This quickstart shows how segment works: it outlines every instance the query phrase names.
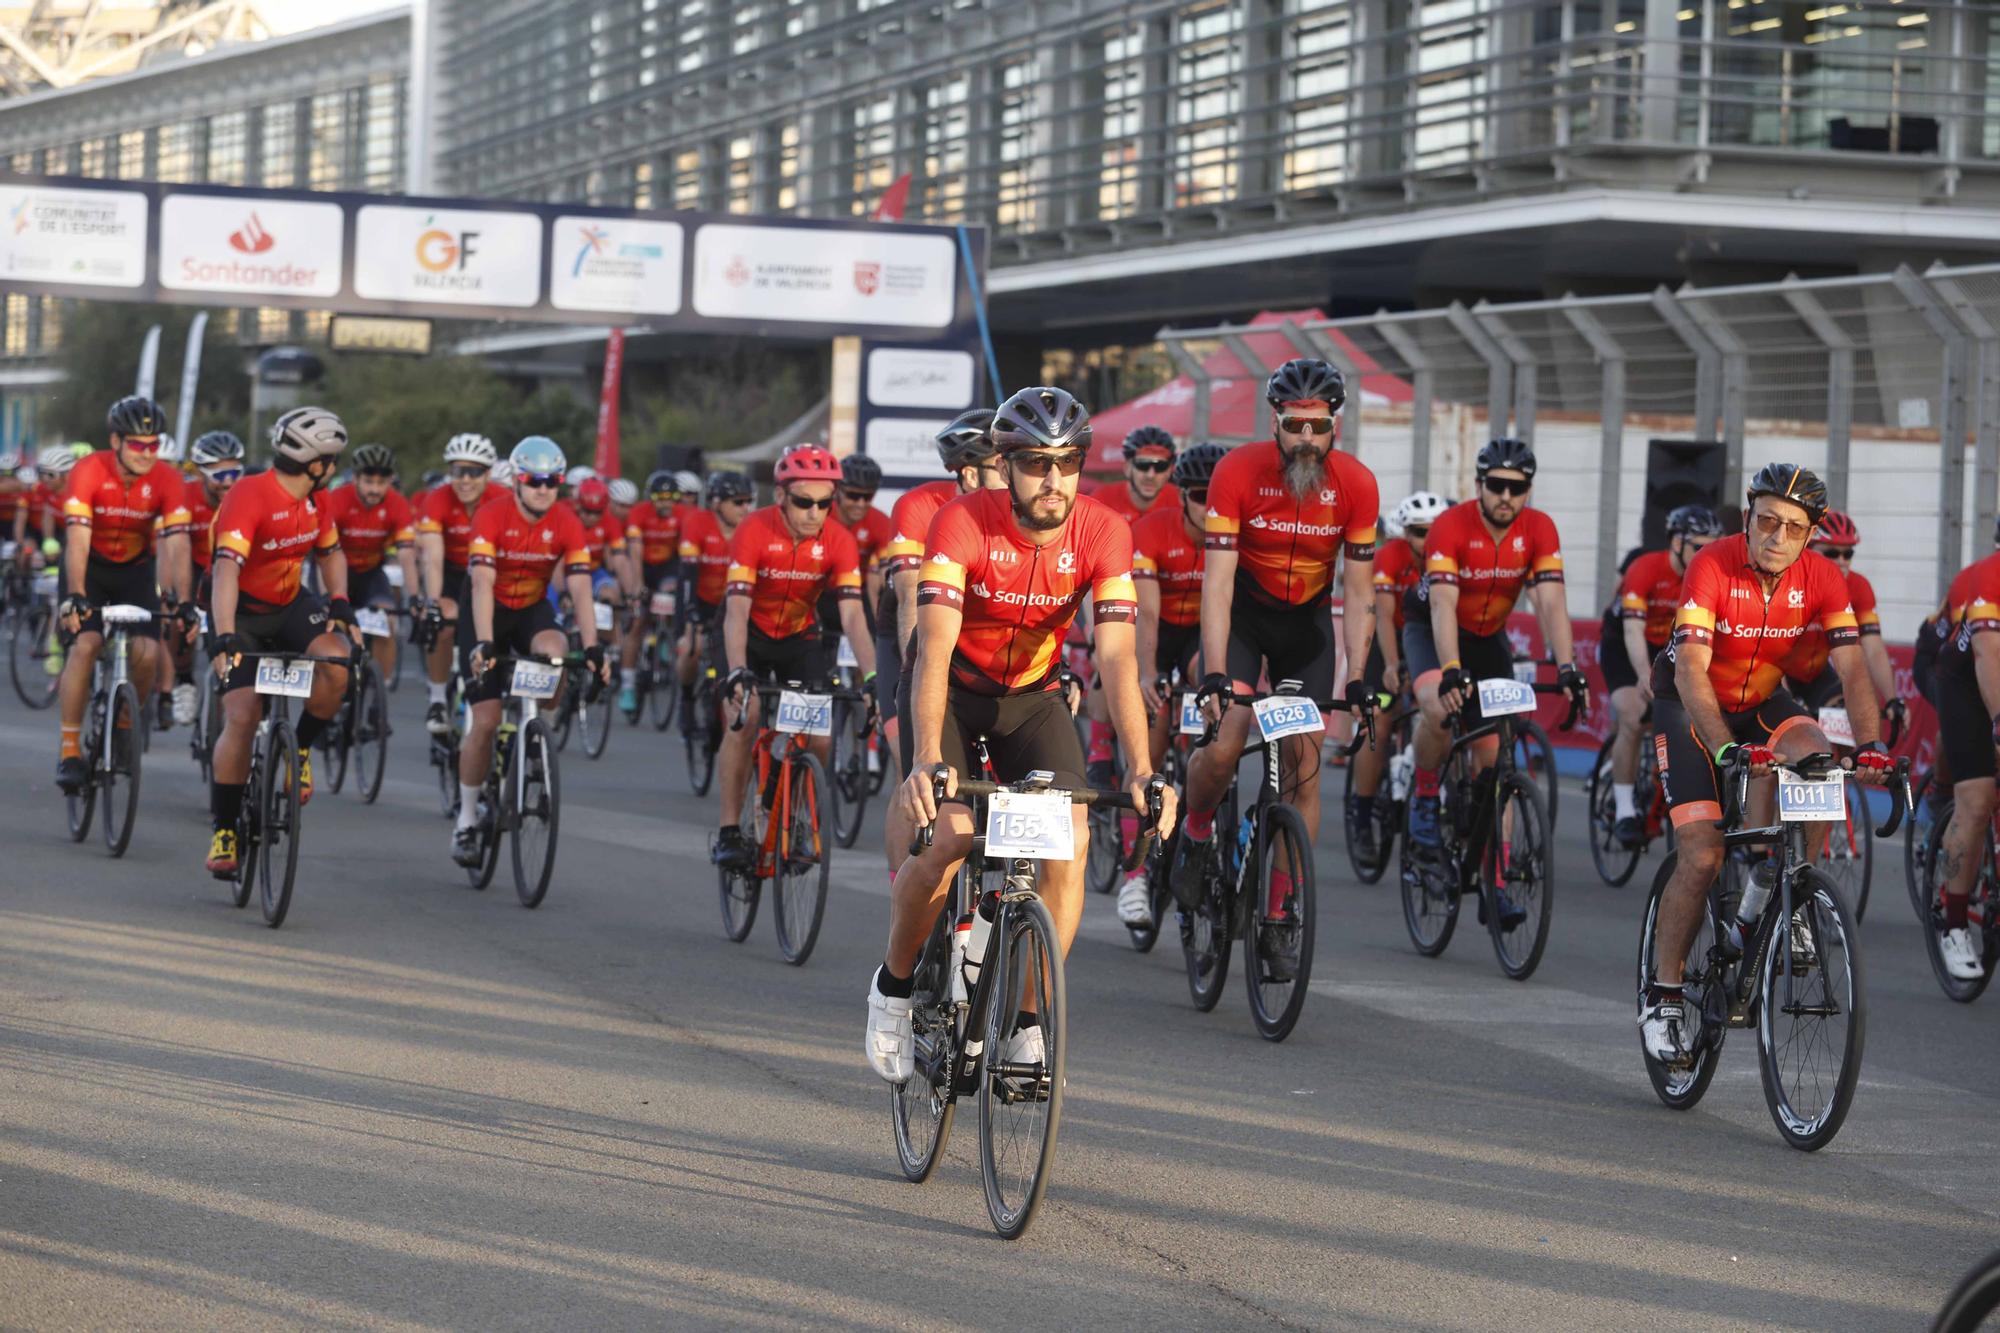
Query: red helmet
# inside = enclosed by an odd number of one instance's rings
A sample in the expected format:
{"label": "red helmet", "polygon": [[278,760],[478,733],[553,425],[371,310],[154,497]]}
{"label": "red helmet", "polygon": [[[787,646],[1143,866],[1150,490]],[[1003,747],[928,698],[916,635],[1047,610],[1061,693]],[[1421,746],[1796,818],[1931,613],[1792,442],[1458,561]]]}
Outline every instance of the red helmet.
{"label": "red helmet", "polygon": [[774,475],[778,483],[825,481],[837,484],[841,483],[843,475],[841,464],[829,450],[818,445],[807,444],[793,449],[781,456],[776,465]]}
{"label": "red helmet", "polygon": [[1851,518],[1842,511],[1829,509],[1819,521],[1814,540],[1831,545],[1840,546],[1858,546],[1858,532]]}
{"label": "red helmet", "polygon": [[609,488],[604,481],[594,477],[584,481],[577,487],[576,498],[578,505],[583,508],[593,510],[601,510],[609,504]]}

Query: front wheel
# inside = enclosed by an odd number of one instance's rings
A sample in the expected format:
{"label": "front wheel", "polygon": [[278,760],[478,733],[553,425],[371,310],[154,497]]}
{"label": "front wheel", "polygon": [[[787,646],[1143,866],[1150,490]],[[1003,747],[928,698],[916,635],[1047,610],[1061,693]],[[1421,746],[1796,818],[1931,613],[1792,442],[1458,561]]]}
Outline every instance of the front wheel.
{"label": "front wheel", "polygon": [[1940,941],[1945,928],[1941,893],[1943,877],[1938,874],[1945,834],[1950,824],[1950,806],[1931,828],[1922,862],[1926,876],[1923,888],[1926,906],[1920,918],[1926,954],[1937,983],[1949,1000],[1967,1004],[1979,998],[1990,983],[1996,963],[2000,963],[2000,889],[1989,851],[1982,850],[1982,860],[1968,898],[1967,925],[1984,967],[1980,976],[1968,979],[1956,977],[1946,968]]}
{"label": "front wheel", "polygon": [[1273,804],[1265,808],[1256,843],[1255,918],[1244,941],[1246,978],[1253,1021],[1260,1036],[1272,1042],[1285,1040],[1295,1026],[1307,995],[1313,960],[1316,920],[1314,873],[1310,840],[1302,818],[1291,806]]}
{"label": "front wheel", "polygon": [[103,834],[108,852],[113,858],[122,857],[129,845],[136,817],[143,749],[140,738],[149,720],[141,711],[135,687],[128,683],[119,685],[111,698],[111,722],[102,754],[102,765],[97,780],[104,804]]}
{"label": "front wheel", "polygon": [[2000,1251],[1996,1251],[1967,1272],[1950,1294],[1932,1325],[1932,1333],[1973,1333],[1986,1326],[1988,1317],[2000,1308]]}
{"label": "front wheel", "polygon": [[857,706],[840,700],[833,707],[831,744],[832,782],[830,793],[834,836],[841,848],[852,848],[858,838],[870,793],[867,768],[868,734],[856,734]]}
{"label": "front wheel", "polygon": [[1532,719],[1523,719],[1516,728],[1515,753],[1517,770],[1528,774],[1543,796],[1549,824],[1552,829],[1558,814],[1559,781],[1552,744],[1545,731]]}
{"label": "front wheel", "polygon": [[[1712,890],[1710,904],[1701,914],[1699,928],[1686,954],[1683,971],[1687,1009],[1700,1016],[1701,1032],[1689,1063],[1679,1068],[1660,1062],[1642,1046],[1642,1056],[1650,1080],[1662,1104],[1680,1111],[1698,1104],[1714,1076],[1727,1028],[1726,970],[1715,952],[1717,933]],[[1677,854],[1669,853],[1655,876],[1645,912],[1638,957],[1637,992],[1641,1015],[1646,1007],[1647,992],[1658,972],[1657,926],[1663,898],[1678,866]]]}
{"label": "front wheel", "polygon": [[[606,750],[611,729],[612,704],[607,694],[601,692],[595,702],[580,696],[577,703],[577,722],[586,756],[593,761],[600,759]],[[587,682],[579,688],[588,689]]]}
{"label": "front wheel", "polygon": [[98,781],[99,756],[103,747],[103,729],[106,724],[107,697],[99,693],[90,700],[81,748],[89,773],[82,788],[76,794],[66,794],[65,801],[69,833],[74,842],[81,843],[88,836],[95,809]]}
{"label": "front wheel", "polygon": [[830,880],[829,803],[830,793],[825,771],[816,756],[806,752],[790,758],[790,789],[775,853],[774,920],[780,953],[792,966],[804,965],[813,951],[822,922]]}
{"label": "front wheel", "polygon": [[1817,866],[1835,885],[1857,922],[1865,916],[1872,876],[1873,850],[1873,830],[1867,796],[1859,783],[1849,780],[1844,783],[1845,815],[1843,821],[1826,825],[1829,834],[1825,854]]}
{"label": "front wheel", "polygon": [[955,1100],[951,1085],[957,1053],[952,1031],[955,1019],[947,971],[950,965],[949,924],[941,912],[912,977],[912,1022],[914,1046],[914,1073],[908,1081],[891,1088],[891,1112],[899,1163],[907,1179],[918,1184],[928,1179],[941,1159],[953,1121]]}
{"label": "front wheel", "polygon": [[998,1235],[1017,1239],[1029,1225],[1052,1175],[1064,1092],[1066,1047],[1066,994],[1063,964],[1052,919],[1039,899],[1031,896],[1004,905],[992,984],[987,989],[984,1047],[977,1083],[981,1170],[989,1217]]}
{"label": "front wheel", "polygon": [[274,929],[282,925],[288,911],[294,886],[300,833],[299,758],[294,733],[287,721],[273,718],[267,733],[267,750],[259,820],[258,844],[260,901],[266,925]]}
{"label": "front wheel", "polygon": [[1598,874],[1607,885],[1619,887],[1627,883],[1635,872],[1642,853],[1643,847],[1625,847],[1614,833],[1617,820],[1612,770],[1613,737],[1606,739],[1599,751],[1590,773],[1586,788],[1586,803],[1591,855]]}
{"label": "front wheel", "polygon": [[1505,774],[1499,783],[1494,805],[1494,819],[1481,865],[1482,892],[1485,896],[1487,923],[1497,958],[1507,977],[1523,981],[1535,972],[1546,946],[1553,900],[1553,852],[1548,819],[1539,786],[1519,772]]}
{"label": "front wheel", "polygon": [[1091,805],[1088,811],[1089,844],[1086,861],[1086,886],[1091,893],[1108,894],[1118,888],[1122,880],[1121,867],[1127,850],[1122,841],[1123,823],[1120,810],[1109,806]]}
{"label": "front wheel", "polygon": [[1907,888],[1913,909],[1920,923],[1928,922],[1929,868],[1925,858],[1931,845],[1930,836],[1933,826],[1948,821],[1950,805],[1948,792],[1935,805],[1930,797],[1934,774],[1926,772],[1913,789],[1913,805],[1904,823],[1904,863]]}
{"label": "front wheel", "polygon": [[372,804],[378,799],[385,772],[390,729],[386,691],[380,671],[372,659],[363,659],[354,702],[354,756],[358,789],[364,803]]}
{"label": "front wheel", "polygon": [[1814,1152],[1833,1140],[1843,1123],[1857,1085],[1865,1043],[1866,1002],[1853,915],[1833,881],[1812,867],[1802,871],[1790,918],[1778,920],[1759,975],[1760,997],[1758,1027],[1759,1064],[1768,1108],[1780,1133],[1793,1148]]}
{"label": "front wheel", "polygon": [[539,905],[548,889],[555,859],[560,819],[560,784],[556,752],[543,721],[538,717],[529,719],[516,734],[514,763],[506,777],[510,792],[511,856],[513,873],[520,903],[529,910]]}
{"label": "front wheel", "polygon": [[652,685],[647,702],[647,709],[656,731],[664,732],[673,724],[679,700],[678,680],[670,660],[663,661],[659,658],[671,658],[663,642],[661,651],[648,668],[652,678]]}
{"label": "front wheel", "polygon": [[[1206,874],[1201,901],[1193,909],[1180,912],[1179,924],[1190,996],[1198,1012],[1210,1012],[1220,999],[1227,978],[1234,927],[1234,895],[1223,872],[1219,874],[1212,859],[1220,855],[1219,848],[1210,847],[1211,866]],[[1228,834],[1218,831],[1217,840]]]}
{"label": "front wheel", "polygon": [[756,858],[761,857],[768,813],[761,808],[762,793],[759,772],[767,760],[768,751],[754,749],[746,772],[744,797],[739,826],[754,849],[751,867],[741,872],[722,865],[718,867],[721,912],[727,939],[739,943],[747,937],[754,923],[761,897],[761,880],[757,873]]}
{"label": "front wheel", "polygon": [[55,633],[54,611],[45,601],[14,619],[10,637],[10,675],[17,694],[28,708],[40,710],[48,707],[56,700],[64,655]]}

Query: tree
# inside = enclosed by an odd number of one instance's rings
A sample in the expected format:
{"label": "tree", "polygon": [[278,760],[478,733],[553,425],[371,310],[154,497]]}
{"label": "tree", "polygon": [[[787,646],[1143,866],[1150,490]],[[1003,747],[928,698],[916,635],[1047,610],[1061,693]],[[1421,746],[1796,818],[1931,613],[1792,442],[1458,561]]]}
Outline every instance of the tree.
{"label": "tree", "polygon": [[444,443],[455,434],[471,430],[489,436],[503,456],[516,440],[531,434],[547,435],[561,445],[574,463],[587,461],[594,444],[594,411],[571,394],[551,388],[527,394],[474,359],[455,357],[410,358],[360,354],[330,357],[328,374],[313,396],[341,416],[354,443],[381,442],[397,454],[400,470],[407,479],[438,465]]}
{"label": "tree", "polygon": [[[100,444],[106,439],[105,411],[114,400],[134,392],[142,346],[147,330],[157,323],[162,331],[154,395],[168,411],[170,421],[178,417],[178,392],[189,327],[198,311],[193,307],[102,302],[66,302],[55,363],[65,376],[45,401],[42,417],[44,442],[79,440]],[[241,431],[249,416],[249,351],[235,342],[229,311],[212,311],[205,335],[191,434],[218,428]]]}

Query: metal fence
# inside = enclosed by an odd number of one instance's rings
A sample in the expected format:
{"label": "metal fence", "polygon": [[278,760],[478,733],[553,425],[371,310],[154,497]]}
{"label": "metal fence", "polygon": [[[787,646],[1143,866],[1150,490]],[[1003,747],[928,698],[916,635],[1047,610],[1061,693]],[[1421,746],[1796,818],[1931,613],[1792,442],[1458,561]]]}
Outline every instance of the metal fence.
{"label": "metal fence", "polygon": [[1649,439],[1714,440],[1725,444],[1727,493],[1768,460],[1794,460],[1823,472],[1836,505],[1851,512],[1864,537],[1859,566],[1875,584],[1890,636],[1905,639],[1959,567],[1988,549],[2000,500],[2000,264],[1846,278],[1510,304],[1465,306],[1329,320],[1161,332],[1194,385],[1194,438],[1214,438],[1208,408],[1225,380],[1263,376],[1288,348],[1331,359],[1362,387],[1358,409],[1351,398],[1343,442],[1375,468],[1387,504],[1414,488],[1468,495],[1475,452],[1492,435],[1512,434],[1534,442],[1541,462],[1536,504],[1552,513],[1564,535],[1574,614],[1592,614],[1609,598],[1620,554],[1638,540]]}

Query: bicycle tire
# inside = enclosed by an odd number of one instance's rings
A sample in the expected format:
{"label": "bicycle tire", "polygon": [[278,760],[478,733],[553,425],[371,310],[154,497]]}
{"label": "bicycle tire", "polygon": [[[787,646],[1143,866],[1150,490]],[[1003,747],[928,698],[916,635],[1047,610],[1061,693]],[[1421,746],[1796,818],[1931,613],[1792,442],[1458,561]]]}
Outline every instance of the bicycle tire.
{"label": "bicycle tire", "polygon": [[1086,859],[1086,882],[1088,891],[1095,894],[1109,894],[1118,887],[1124,850],[1121,844],[1121,827],[1118,809],[1094,805],[1088,808],[1088,829],[1089,843]]}
{"label": "bicycle tire", "polygon": [[350,685],[335,714],[320,735],[318,746],[330,770],[329,793],[337,794],[343,791],[352,755],[354,718],[353,707],[355,687],[350,676]]}
{"label": "bicycle tire", "polygon": [[2000,1251],[1995,1251],[1968,1270],[1960,1279],[1941,1307],[1931,1327],[1933,1333],[1974,1333],[1986,1325],[1987,1318],[2000,1308]]}
{"label": "bicycle tire", "polygon": [[1990,982],[1996,962],[2000,962],[2000,905],[2000,893],[1995,890],[1995,873],[1989,850],[1981,848],[1981,864],[1970,896],[1982,910],[1981,923],[1977,925],[1984,972],[1979,978],[1965,979],[1952,976],[1943,963],[1940,939],[1944,926],[1939,889],[1935,876],[1944,835],[1949,826],[1949,817],[1934,822],[1923,859],[1929,876],[1924,886],[1926,907],[1920,921],[1927,960],[1939,987],[1948,998],[1959,1003],[1971,1003],[1980,997]]}
{"label": "bicycle tire", "polygon": [[90,699],[80,749],[89,770],[83,787],[77,792],[64,794],[69,833],[73,842],[82,843],[89,834],[95,810],[97,791],[96,756],[101,753],[106,699],[100,692]]}
{"label": "bicycle tire", "polygon": [[656,732],[665,732],[674,723],[679,697],[678,682],[666,663],[648,667],[652,682],[647,703],[647,709]]}
{"label": "bicycle tire", "polygon": [[404,654],[401,641],[392,633],[389,637],[391,664],[389,668],[381,673],[383,677],[385,693],[393,693],[398,692],[404,665]]}
{"label": "bicycle tire", "polygon": [[1556,766],[1553,746],[1545,730],[1530,717],[1523,717],[1515,727],[1517,770],[1528,774],[1543,794],[1551,832],[1555,826],[1559,802],[1559,771]]}
{"label": "bicycle tire", "polygon": [[868,737],[868,747],[876,754],[878,761],[877,766],[868,772],[867,792],[870,797],[879,795],[887,782],[895,759],[894,748],[888,744],[884,724],[879,720]]}
{"label": "bicycle tire", "polygon": [[[1260,1036],[1271,1043],[1285,1040],[1296,1025],[1307,995],[1311,977],[1316,931],[1316,898],[1311,841],[1302,818],[1291,806],[1275,804],[1267,806],[1258,828],[1253,926],[1244,936],[1244,968],[1253,1022]],[[1288,921],[1277,919],[1272,909],[1280,850],[1293,866]]]}
{"label": "bicycle tire", "polygon": [[[577,722],[586,756],[593,761],[600,760],[607,748],[611,730],[611,703],[607,693],[601,692],[595,701],[579,698],[576,705]],[[580,690],[587,688],[587,683],[576,687]]]}
{"label": "bicycle tire", "polygon": [[1873,861],[1873,829],[1866,797],[1859,783],[1850,780],[1843,783],[1846,814],[1844,820],[1828,825],[1828,838],[1824,856],[1816,863],[1840,889],[1857,923],[1863,919],[1869,895]]}
{"label": "bicycle tire", "polygon": [[[1838,1133],[1851,1106],[1865,1049],[1867,1002],[1861,962],[1854,949],[1858,934],[1852,914],[1833,882],[1812,866],[1802,870],[1802,892],[1794,895],[1794,917],[1801,911],[1810,911],[1812,963],[1806,965],[1817,977],[1828,977],[1832,958],[1837,956],[1844,984],[1847,1019],[1839,1039],[1843,1056],[1823,1105],[1811,1120],[1799,1114],[1783,1084],[1778,1066],[1793,1042],[1778,1043],[1774,1032],[1782,1017],[1777,1000],[1781,993],[1781,966],[1792,967],[1794,923],[1780,919],[1760,973],[1757,1029],[1760,1076],[1774,1124],[1789,1145],[1802,1151],[1816,1151],[1828,1145]],[[1830,1048],[1831,1043],[1816,1038],[1804,1044],[1810,1049]],[[1838,938],[1838,951],[1828,950],[1829,940]],[[1824,1081],[1816,1075],[1813,1080],[1816,1087]]]}
{"label": "bicycle tire", "polygon": [[[1540,786],[1520,771],[1503,774],[1496,789],[1492,828],[1481,861],[1482,890],[1487,904],[1487,924],[1497,960],[1508,977],[1521,982],[1535,972],[1546,948],[1554,894],[1552,833]],[[1526,912],[1523,921],[1511,928],[1504,925],[1496,898],[1503,888],[1509,901]]]}
{"label": "bicycle tire", "polygon": [[385,775],[390,731],[387,690],[378,667],[371,659],[363,659],[355,699],[355,757],[358,791],[365,804],[375,804]]}
{"label": "bicycle tire", "polygon": [[[1193,909],[1181,911],[1179,919],[1185,967],[1191,1000],[1198,1012],[1209,1012],[1216,1006],[1226,985],[1234,933],[1233,877],[1227,870],[1218,870],[1219,848],[1211,846],[1201,899]],[[1235,834],[1218,818],[1215,842]]]}
{"label": "bicycle tire", "polygon": [[1149,953],[1157,943],[1165,913],[1172,900],[1167,880],[1167,872],[1174,850],[1173,839],[1179,835],[1177,829],[1167,842],[1149,856],[1145,869],[1151,913],[1150,923],[1143,926],[1125,925],[1132,946],[1137,954]]}
{"label": "bicycle tire", "polygon": [[832,831],[839,847],[846,849],[854,846],[861,828],[869,795],[867,785],[865,738],[855,736],[852,724],[854,706],[843,700],[833,704],[830,753],[832,764],[832,781],[829,794],[832,811]]}
{"label": "bicycle tire", "polygon": [[[1043,902],[1031,896],[1003,904],[994,964],[995,983],[987,983],[986,1019],[977,1090],[982,1185],[991,1223],[1002,1238],[1018,1239],[1031,1223],[1052,1174],[1060,1126],[1066,1067],[1066,983],[1055,927]],[[1011,1036],[1024,988],[1032,987],[1042,1031],[1043,1055],[1031,1095],[1017,1097],[1018,1082],[992,1074],[990,1064]],[[1045,1108],[1025,1113],[1028,1133],[1004,1132],[1000,1120],[1005,1109],[1016,1105]]]}
{"label": "bicycle tire", "polygon": [[558,752],[566,750],[573,726],[576,710],[576,701],[569,692],[565,692],[561,706],[554,710],[550,723],[551,736]]}
{"label": "bicycle tire", "polygon": [[955,1017],[947,972],[950,958],[949,928],[945,913],[940,913],[912,976],[912,1023],[915,1060],[912,1078],[890,1088],[892,1125],[901,1168],[907,1180],[921,1184],[930,1177],[944,1154],[955,1112],[953,1072],[957,1062],[957,1044],[951,1035]]}
{"label": "bicycle tire", "polygon": [[713,781],[717,747],[714,742],[715,714],[713,683],[705,679],[697,683],[692,709],[702,720],[688,727],[683,731],[687,771],[691,789],[696,796],[707,796]]}
{"label": "bicycle tire", "polygon": [[294,734],[288,720],[275,717],[270,723],[267,756],[269,762],[259,815],[259,896],[265,924],[273,930],[281,926],[288,913],[295,883],[302,814],[298,788],[299,762]]}
{"label": "bicycle tire", "polygon": [[[1684,969],[1683,978],[1698,977],[1688,983],[1687,1000],[1702,1013],[1702,1042],[1689,1069],[1679,1071],[1659,1061],[1642,1045],[1642,1059],[1657,1097],[1669,1109],[1688,1110],[1701,1100],[1714,1077],[1728,1025],[1709,1021],[1718,1008],[1726,1016],[1726,999],[1709,991],[1723,982],[1711,954],[1717,935],[1716,898],[1712,888],[1695,937],[1689,948],[1688,961],[1702,959],[1702,969]],[[1655,975],[1657,918],[1663,895],[1677,868],[1678,854],[1669,852],[1653,880],[1642,924],[1637,966],[1637,993],[1639,1012],[1643,1014],[1648,989]]]}
{"label": "bicycle tire", "polygon": [[48,659],[52,650],[59,654],[61,650],[52,644],[54,612],[45,602],[15,620],[10,635],[10,676],[17,695],[28,708],[41,711],[53,704],[59,691],[60,672],[51,673],[48,669]]}
{"label": "bicycle tire", "polygon": [[135,742],[139,730],[149,721],[140,711],[137,691],[130,682],[120,684],[112,694],[110,724],[106,732],[107,743],[101,752],[103,767],[97,778],[105,809],[102,830],[109,856],[121,858],[129,846],[135,822],[141,778],[143,747]]}
{"label": "bicycle tire", "polygon": [[481,854],[475,865],[465,868],[470,888],[483,892],[489,887],[496,873],[506,829],[505,789],[500,779],[512,761],[512,736],[503,741],[496,738],[494,754],[487,776],[480,788],[474,826],[479,830]]}
{"label": "bicycle tire", "polygon": [[822,924],[830,880],[830,850],[827,839],[830,792],[825,770],[815,755],[803,752],[786,761],[793,766],[785,827],[780,830],[773,886],[774,924],[781,956],[792,966],[801,966],[810,958]]}
{"label": "bicycle tire", "polygon": [[1922,861],[1928,847],[1930,829],[1938,823],[1948,821],[1949,795],[1933,810],[1928,799],[1934,774],[1926,771],[1913,788],[1913,804],[1904,823],[1903,837],[1906,886],[1914,913],[1921,924],[1928,921],[1927,867]]}
{"label": "bicycle tire", "polygon": [[1428,864],[1412,843],[1405,825],[1400,842],[1399,867],[1399,887],[1406,932],[1417,952],[1423,957],[1436,957],[1446,949],[1455,931],[1461,904],[1461,895],[1448,881],[1448,866]]}
{"label": "bicycle tire", "polygon": [[212,781],[214,752],[220,738],[225,722],[220,683],[213,670],[205,670],[198,709],[201,714],[199,725],[201,738],[198,764],[204,784]]}
{"label": "bicycle tire", "polygon": [[[721,908],[726,937],[733,943],[740,943],[746,938],[754,925],[761,896],[761,884],[753,859],[752,868],[746,872],[735,871],[723,866],[717,866]],[[764,815],[760,808],[761,790],[757,749],[753,747],[751,761],[746,771],[744,800],[739,825],[760,858],[762,853]]]}
{"label": "bicycle tire", "polygon": [[1631,880],[1643,853],[1643,847],[1623,847],[1615,835],[1616,805],[1612,785],[1612,751],[1616,737],[1606,739],[1598,751],[1586,785],[1586,805],[1592,860],[1601,880],[1609,887],[1622,887]]}
{"label": "bicycle tire", "polygon": [[1353,789],[1356,776],[1356,764],[1351,760],[1343,769],[1343,830],[1345,847],[1350,867],[1361,883],[1376,884],[1386,871],[1394,852],[1394,829],[1387,796],[1378,788],[1372,820],[1376,839],[1375,857],[1371,860],[1362,855],[1357,843],[1357,832],[1362,827],[1356,811],[1356,795]]}
{"label": "bicycle tire", "polygon": [[238,818],[238,870],[231,883],[233,905],[239,910],[245,908],[254,892],[257,865],[258,829],[262,804],[263,776],[266,766],[262,749],[264,742],[261,728],[253,737],[251,761]]}
{"label": "bicycle tire", "polygon": [[518,898],[525,909],[538,907],[548,890],[556,855],[560,823],[560,780],[557,756],[543,721],[538,716],[525,722],[516,735],[514,759],[519,768],[511,768],[503,787],[507,791],[510,856]]}

